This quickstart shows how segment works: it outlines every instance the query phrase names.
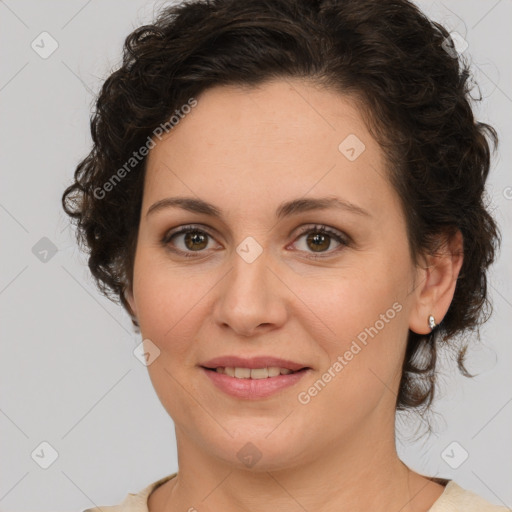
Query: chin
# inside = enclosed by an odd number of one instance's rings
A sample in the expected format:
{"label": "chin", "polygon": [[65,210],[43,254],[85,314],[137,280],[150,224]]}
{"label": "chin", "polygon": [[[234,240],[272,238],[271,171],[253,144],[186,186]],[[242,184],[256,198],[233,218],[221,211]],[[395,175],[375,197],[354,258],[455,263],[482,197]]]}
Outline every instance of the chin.
{"label": "chin", "polygon": [[300,464],[305,457],[305,450],[301,447],[305,447],[305,440],[294,438],[285,428],[281,431],[276,428],[281,420],[273,422],[271,426],[269,422],[259,430],[246,424],[239,425],[232,438],[228,434],[221,439],[204,439],[211,454],[215,457],[221,459],[228,465],[254,472],[283,470]]}

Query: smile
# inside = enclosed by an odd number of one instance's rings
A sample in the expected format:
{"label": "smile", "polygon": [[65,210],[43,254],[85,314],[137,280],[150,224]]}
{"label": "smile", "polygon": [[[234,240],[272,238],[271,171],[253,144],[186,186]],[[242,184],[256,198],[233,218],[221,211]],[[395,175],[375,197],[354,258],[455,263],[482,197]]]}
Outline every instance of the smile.
{"label": "smile", "polygon": [[217,367],[215,370],[219,373],[240,379],[263,379],[275,377],[282,375],[286,375],[294,372],[288,368],[272,367],[257,368],[233,367]]}
{"label": "smile", "polygon": [[219,367],[214,369],[210,368],[201,367],[202,370],[212,384],[219,390],[226,394],[239,399],[253,400],[267,398],[295,385],[311,371],[310,367],[294,371],[286,368],[275,367],[253,368],[252,369],[241,367]]}

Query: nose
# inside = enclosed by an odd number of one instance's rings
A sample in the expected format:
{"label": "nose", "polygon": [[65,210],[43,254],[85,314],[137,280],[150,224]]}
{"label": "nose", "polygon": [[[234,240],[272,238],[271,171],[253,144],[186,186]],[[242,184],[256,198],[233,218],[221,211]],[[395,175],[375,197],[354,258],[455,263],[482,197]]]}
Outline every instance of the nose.
{"label": "nose", "polygon": [[213,313],[216,323],[224,329],[230,327],[237,335],[248,337],[252,336],[281,327],[287,320],[286,296],[289,291],[286,286],[269,266],[270,260],[265,249],[258,258],[251,262],[246,261],[237,253],[233,252],[233,265],[218,287]]}

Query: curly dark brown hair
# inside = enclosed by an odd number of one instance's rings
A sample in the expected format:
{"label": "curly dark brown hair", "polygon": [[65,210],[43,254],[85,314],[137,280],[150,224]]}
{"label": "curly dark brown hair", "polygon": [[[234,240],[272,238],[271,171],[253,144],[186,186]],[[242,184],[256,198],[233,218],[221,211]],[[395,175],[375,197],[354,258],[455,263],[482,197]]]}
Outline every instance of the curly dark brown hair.
{"label": "curly dark brown hair", "polygon": [[[491,309],[487,294],[486,270],[493,261],[500,242],[500,233],[488,209],[484,187],[490,167],[490,142],[499,143],[493,126],[475,121],[471,106],[473,83],[467,58],[456,53],[454,40],[443,26],[428,19],[415,5],[405,0],[198,0],[163,7],[153,24],[135,29],[125,40],[122,66],[105,79],[91,119],[92,151],[76,167],[73,183],[63,192],[62,206],[77,226],[77,242],[89,252],[88,265],[101,292],[128,310],[136,330],[139,326],[123,293],[131,288],[134,258],[142,199],[146,158],[139,158],[128,171],[125,165],[155,130],[181,107],[210,87],[221,85],[253,86],[275,78],[297,77],[355,97],[370,131],[386,154],[390,180],[400,196],[407,221],[407,229],[412,258],[417,263],[417,255],[436,252],[440,233],[461,231],[464,242],[464,260],[450,308],[439,326],[426,336],[410,331],[396,405],[397,411],[430,406],[434,395],[437,345],[462,333],[478,334],[478,328],[489,316]],[[458,368],[469,377],[463,362],[466,345],[457,354]],[[112,183],[115,172],[122,180]]]}

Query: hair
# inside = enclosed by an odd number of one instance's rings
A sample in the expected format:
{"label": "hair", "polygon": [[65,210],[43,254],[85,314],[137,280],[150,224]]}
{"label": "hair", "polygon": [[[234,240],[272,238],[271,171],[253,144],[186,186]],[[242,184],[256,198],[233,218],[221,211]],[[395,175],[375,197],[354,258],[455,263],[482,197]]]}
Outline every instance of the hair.
{"label": "hair", "polygon": [[[103,82],[90,123],[93,147],[76,168],[73,183],[63,192],[62,205],[76,227],[78,244],[88,252],[88,265],[100,291],[127,310],[136,329],[140,327],[123,293],[132,286],[133,267],[142,200],[146,157],[136,161],[127,173],[126,162],[174,112],[211,87],[226,85],[254,87],[273,79],[297,78],[329,88],[356,101],[371,133],[385,153],[390,182],[399,194],[406,219],[409,246],[414,264],[420,254],[433,254],[440,248],[440,235],[462,232],[464,259],[449,310],[438,326],[426,336],[409,331],[396,406],[397,410],[429,408],[434,395],[437,345],[463,333],[476,333],[492,310],[487,294],[486,269],[493,263],[501,236],[486,203],[485,184],[490,168],[490,141],[496,149],[499,140],[493,126],[475,121],[471,107],[473,79],[465,56],[456,54],[454,40],[443,26],[427,18],[415,5],[406,0],[250,0],[191,0],[163,7],[153,23],[137,28],[125,39],[122,65]],[[471,378],[463,364],[466,346],[457,353],[458,369]],[[119,180],[111,182],[117,169]]]}

